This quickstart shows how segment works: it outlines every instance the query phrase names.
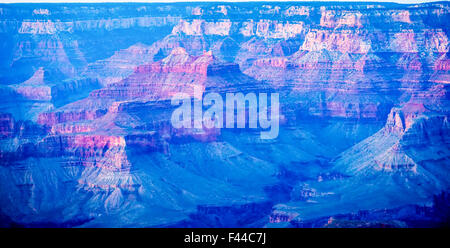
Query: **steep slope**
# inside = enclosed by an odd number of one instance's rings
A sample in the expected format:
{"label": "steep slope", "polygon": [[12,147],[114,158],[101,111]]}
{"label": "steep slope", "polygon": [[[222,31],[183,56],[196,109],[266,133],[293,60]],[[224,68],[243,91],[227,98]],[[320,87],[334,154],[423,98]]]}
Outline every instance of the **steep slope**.
{"label": "steep slope", "polygon": [[[443,115],[426,110],[422,104],[407,104],[401,108],[395,108],[390,112],[386,124],[381,130],[337,156],[330,173],[336,176],[326,178],[320,177],[307,183],[299,183],[298,188],[291,193],[294,201],[285,205],[278,205],[273,212],[274,222],[291,222],[297,224],[302,223],[313,223],[321,218],[362,211],[373,212],[380,209],[400,207],[410,204],[426,204],[430,202],[436,192],[448,191],[450,186],[448,164],[450,157],[449,142],[448,138],[449,128],[448,115]],[[394,213],[383,217],[384,221],[402,218],[402,214]],[[408,217],[414,216],[412,212],[405,213]]]}

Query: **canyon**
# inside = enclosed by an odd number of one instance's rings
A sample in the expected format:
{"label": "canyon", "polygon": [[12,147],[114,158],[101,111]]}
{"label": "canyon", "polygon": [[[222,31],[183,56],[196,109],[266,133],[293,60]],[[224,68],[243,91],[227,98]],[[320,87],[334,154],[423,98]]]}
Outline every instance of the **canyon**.
{"label": "canyon", "polygon": [[[424,227],[448,225],[450,177],[450,75],[449,34],[450,4],[446,2],[416,4],[319,2],[233,3],[184,3],[0,4],[0,191],[0,227],[395,227]],[[170,121],[176,106],[171,104],[172,97],[180,92],[193,97],[196,87],[204,94],[251,93],[279,93],[279,135],[274,139],[260,139],[260,129],[203,127],[175,128]]]}

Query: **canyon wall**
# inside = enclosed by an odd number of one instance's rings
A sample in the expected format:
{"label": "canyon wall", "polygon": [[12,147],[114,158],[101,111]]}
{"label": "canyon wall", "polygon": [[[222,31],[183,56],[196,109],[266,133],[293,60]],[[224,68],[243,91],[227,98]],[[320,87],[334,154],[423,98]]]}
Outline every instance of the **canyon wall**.
{"label": "canyon wall", "polygon": [[[412,218],[435,224],[443,220],[414,213],[412,206],[432,204],[433,196],[449,190],[450,141],[448,116],[450,112],[449,4],[445,2],[411,5],[371,3],[204,3],[149,4],[0,4],[0,209],[0,215],[9,217],[1,226],[82,226],[86,227],[219,226],[259,227],[264,226],[353,226],[347,219],[356,217],[360,226],[399,223],[410,226]],[[205,93],[280,93],[280,132],[275,140],[260,140],[259,129],[174,128],[170,120],[174,108],[170,99],[178,92],[193,96],[195,87]],[[391,209],[382,217],[377,217],[382,209]]]}

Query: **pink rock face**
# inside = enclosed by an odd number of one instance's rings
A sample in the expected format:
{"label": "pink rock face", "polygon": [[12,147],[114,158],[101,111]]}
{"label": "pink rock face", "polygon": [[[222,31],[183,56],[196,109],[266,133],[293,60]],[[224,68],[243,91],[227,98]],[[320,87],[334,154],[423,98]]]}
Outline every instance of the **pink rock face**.
{"label": "pink rock face", "polygon": [[71,112],[56,112],[42,113],[38,116],[38,120],[37,122],[42,125],[52,126],[53,125],[59,123],[74,121],[88,120],[92,120],[97,118],[103,115],[104,113],[103,111],[93,110],[95,111],[85,110],[81,110],[83,111]]}
{"label": "pink rock face", "polygon": [[412,125],[417,117],[428,111],[422,103],[417,103],[411,102],[406,104],[400,109],[392,109],[388,116],[386,124],[386,130],[395,133],[402,133],[408,130]]}
{"label": "pink rock face", "polygon": [[117,83],[110,84],[108,87],[95,91],[90,94],[91,97],[109,98],[116,101],[125,100],[130,100],[138,98],[157,99],[167,99],[177,93],[184,93],[192,95],[195,84],[202,88],[203,84],[206,79],[208,65],[212,62],[212,56],[210,52],[206,52],[200,56],[189,56],[183,48],[174,48],[169,56],[160,61],[148,65],[138,66],[133,74],[128,78]]}
{"label": "pink rock face", "polygon": [[391,48],[392,50],[397,52],[412,53],[416,53],[418,52],[417,45],[415,37],[415,34],[413,30],[403,30],[402,32],[396,33],[395,32],[394,37],[391,43]]}
{"label": "pink rock face", "polygon": [[83,135],[81,136],[75,136],[73,141],[69,144],[72,146],[79,147],[96,150],[97,149],[106,147],[110,148],[116,146],[123,146],[125,145],[125,141],[123,137],[112,136],[106,135]]}
{"label": "pink rock face", "polygon": [[182,19],[179,24],[173,28],[172,33],[175,34],[179,33],[183,33],[187,35],[218,35],[225,36],[229,35],[230,29],[232,23],[228,20],[217,22],[207,22],[200,19],[196,19],[191,22],[186,21]]}
{"label": "pink rock face", "polygon": [[403,10],[401,11],[391,11],[391,15],[393,20],[397,22],[412,23],[410,17],[410,12],[407,10]]}
{"label": "pink rock face", "polygon": [[16,90],[17,93],[28,99],[33,100],[42,100],[46,101],[51,100],[52,96],[51,95],[51,88],[47,86],[19,86]]}
{"label": "pink rock face", "polygon": [[405,128],[404,126],[404,122],[400,113],[400,112],[392,110],[390,114],[389,113],[386,126],[386,130],[392,133],[403,132]]}
{"label": "pink rock face", "polygon": [[50,20],[46,20],[48,21],[27,22],[22,22],[21,26],[19,30],[19,33],[40,34],[53,34],[57,32],[57,28],[55,24]]}
{"label": "pink rock face", "polygon": [[305,32],[304,26],[304,22],[285,22],[270,20],[260,20],[256,22],[252,20],[247,22],[242,23],[242,27],[240,29],[241,34],[247,37],[255,36],[259,37],[281,39],[279,38],[286,39],[291,38],[296,36]]}
{"label": "pink rock face", "polygon": [[117,171],[129,169],[130,165],[125,150],[125,138],[121,136],[94,134],[86,135],[74,134],[76,135],[52,136],[47,137],[40,142],[37,147],[37,152],[44,154],[47,156],[73,156],[74,160],[78,165],[86,167],[93,167],[102,168],[113,171]]}
{"label": "pink rock face", "polygon": [[[258,36],[268,38],[285,38],[285,39],[289,38],[294,37],[299,34],[304,32],[304,24],[300,22],[301,23],[280,23],[276,21],[266,20],[260,20],[256,25],[256,31],[250,30],[252,31],[243,31],[244,34],[247,33],[252,35],[253,33]],[[253,29],[253,25],[250,25],[247,27]]]}
{"label": "pink rock face", "polygon": [[196,8],[192,8],[191,14],[194,15],[199,16],[197,15],[202,15],[203,13],[203,9],[200,7],[194,7]]}
{"label": "pink rock face", "polygon": [[52,100],[52,88],[44,82],[44,72],[41,68],[28,80],[20,84],[14,85],[9,86],[13,88],[16,93],[26,99],[32,100],[43,101],[48,101]]}
{"label": "pink rock face", "polygon": [[[151,64],[137,67],[132,75],[126,79],[116,83],[110,83],[107,87],[91,92],[90,97],[78,103],[79,107],[74,107],[70,109],[45,113],[41,113],[38,118],[38,123],[43,125],[52,126],[59,123],[83,121],[97,119],[105,114],[105,108],[113,101],[118,101],[142,99],[169,99],[175,94],[180,92],[193,95],[194,85],[204,88],[203,84],[206,79],[207,69],[212,60],[212,56],[210,52],[206,52],[200,56],[189,56],[183,48],[175,48],[169,56],[162,60]],[[56,132],[71,132],[76,130],[85,131],[91,130],[84,125],[70,127],[62,125],[58,125],[52,129]],[[81,106],[85,109],[77,109]]]}
{"label": "pink rock face", "polygon": [[339,11],[338,17],[336,11],[332,10],[325,10],[321,12],[321,14],[320,25],[324,27],[330,28],[349,27],[363,27],[361,19],[362,15],[362,14],[356,11]]}
{"label": "pink rock face", "polygon": [[402,110],[405,128],[405,130],[408,130],[412,125],[415,119],[419,116],[428,111],[422,103],[418,103],[410,102],[404,105],[401,110]]}
{"label": "pink rock face", "polygon": [[[43,140],[38,149],[44,153],[47,149],[50,154],[71,155],[80,158],[80,166],[100,168],[113,171],[120,171],[129,169],[130,164],[125,151],[129,146],[150,151],[157,151],[170,155],[169,140],[187,140],[205,142],[213,142],[220,134],[220,130],[214,128],[188,129],[175,129],[171,126],[169,117],[160,116],[151,122],[142,123],[128,114],[128,104],[138,101],[170,99],[172,95],[181,92],[193,95],[193,85],[202,86],[207,78],[207,70],[213,59],[211,52],[206,52],[200,56],[191,56],[182,48],[174,48],[170,55],[160,61],[148,65],[138,66],[132,75],[127,78],[116,83],[112,83],[101,89],[92,92],[87,98],[56,111],[39,114],[38,123],[49,127],[53,136]],[[126,126],[134,127],[139,125],[144,125],[151,130],[127,134]],[[89,182],[81,182],[91,189],[95,184],[88,186]]]}
{"label": "pink rock face", "polygon": [[140,17],[120,18],[98,19],[94,19],[70,21],[49,20],[41,19],[31,21],[25,20],[20,23],[19,33],[28,34],[43,35],[54,34],[64,32],[72,32],[82,30],[92,30],[99,29],[108,30],[138,27],[143,27],[162,26],[168,23],[175,24],[179,22],[179,18],[170,16],[164,17],[142,16]]}
{"label": "pink rock face", "polygon": [[309,16],[310,14],[311,7],[303,6],[292,6],[285,10],[284,15],[289,16]]}
{"label": "pink rock face", "polygon": [[54,124],[51,128],[51,133],[54,134],[65,134],[82,133],[86,133],[94,131],[95,129],[88,124],[82,123],[63,123],[59,124]]}
{"label": "pink rock face", "polygon": [[33,12],[34,15],[46,15],[46,16],[50,15],[50,11],[47,9],[40,8],[38,9],[34,9]]}
{"label": "pink rock face", "polygon": [[442,53],[447,53],[449,50],[449,43],[447,35],[441,30],[427,30],[424,32],[425,44],[426,49],[433,52]]}
{"label": "pink rock face", "polygon": [[51,92],[51,87],[47,85],[44,81],[44,71],[42,67],[35,72],[31,78],[20,84],[11,86],[17,93],[27,99],[34,100],[50,101],[52,97]]}
{"label": "pink rock face", "polygon": [[368,52],[370,48],[370,43],[366,42],[363,38],[364,36],[357,31],[344,30],[342,31],[315,30],[314,30],[310,30],[307,34],[304,42],[301,48],[302,50],[313,51],[319,51],[323,49],[330,51],[338,51],[344,53],[360,53],[364,54]]}

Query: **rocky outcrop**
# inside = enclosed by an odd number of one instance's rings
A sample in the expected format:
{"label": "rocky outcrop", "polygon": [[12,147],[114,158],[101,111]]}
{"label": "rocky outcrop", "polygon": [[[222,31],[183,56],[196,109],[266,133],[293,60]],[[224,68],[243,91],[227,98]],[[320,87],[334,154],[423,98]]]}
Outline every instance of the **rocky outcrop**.
{"label": "rocky outcrop", "polygon": [[186,22],[188,21],[181,20],[179,24],[174,27],[171,34],[183,33],[187,35],[216,35],[225,36],[229,35],[230,31],[231,24],[230,20],[224,20],[217,22],[206,22],[200,19],[196,19],[191,22]]}
{"label": "rocky outcrop", "polygon": [[[421,104],[407,103],[401,108],[393,108],[388,117],[385,127],[375,134],[348,151],[341,155],[341,159],[336,162],[337,166],[337,170],[345,171],[352,174],[367,173],[374,173],[369,170],[378,171],[408,171],[412,173],[423,173],[422,177],[430,177],[429,173],[418,166],[422,165],[426,159],[420,155],[411,151],[415,147],[421,147],[421,149],[426,149],[421,145],[428,142],[423,140],[434,140],[433,147],[437,146],[442,148],[441,152],[432,151],[434,159],[438,159],[448,160],[448,155],[445,147],[448,146],[448,141],[442,138],[442,134],[448,133],[448,125],[447,116],[438,115],[431,113]],[[430,125],[432,122],[433,128],[424,128],[424,125]],[[354,163],[349,161],[358,157],[361,159],[356,159]],[[434,149],[430,147],[428,149]]]}
{"label": "rocky outcrop", "polygon": [[203,56],[191,57],[183,48],[174,48],[169,56],[160,61],[147,65],[138,66],[130,77],[117,83],[108,85],[108,87],[92,92],[89,97],[95,98],[97,97],[114,99],[115,101],[137,99],[137,98],[156,99],[167,99],[179,92],[184,92],[188,94],[193,94],[194,85],[202,86],[206,76],[207,68],[212,59],[211,53],[206,52]]}
{"label": "rocky outcrop", "polygon": [[257,22],[251,21],[242,23],[242,26],[240,30],[240,33],[245,36],[254,36],[267,38],[282,39],[286,39],[295,37],[300,34],[304,33],[304,22],[293,22],[291,23],[287,22],[285,23],[272,20],[260,20]]}
{"label": "rocky outcrop", "polygon": [[33,100],[49,101],[52,97],[51,92],[51,86],[45,85],[44,80],[44,72],[43,68],[39,68],[34,74],[31,78],[22,83],[18,85],[14,85],[12,86],[18,94],[28,99]]}
{"label": "rocky outcrop", "polygon": [[336,11],[332,10],[323,10],[321,13],[320,25],[324,27],[330,28],[351,27],[361,28],[363,26],[362,23],[361,19],[362,15],[360,12],[356,11],[340,11],[338,12],[338,16],[336,15]]}

